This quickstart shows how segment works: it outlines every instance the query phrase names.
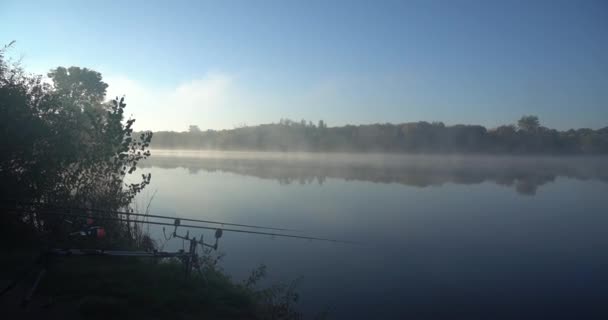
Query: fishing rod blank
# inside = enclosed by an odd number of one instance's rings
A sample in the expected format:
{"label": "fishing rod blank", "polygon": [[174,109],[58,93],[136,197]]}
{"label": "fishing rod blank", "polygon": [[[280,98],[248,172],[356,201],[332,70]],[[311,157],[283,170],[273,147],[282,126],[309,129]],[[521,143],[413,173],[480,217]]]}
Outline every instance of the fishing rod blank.
{"label": "fishing rod blank", "polygon": [[48,252],[55,255],[66,256],[108,256],[131,257],[146,257],[161,258],[182,257],[186,257],[190,255],[185,252],[159,252],[137,251],[113,250],[90,249],[86,250],[80,249],[52,249]]}
{"label": "fishing rod blank", "polygon": [[[266,235],[274,237],[279,237],[299,239],[323,241],[350,244],[359,244],[358,242],[325,238],[314,237],[297,235],[278,233],[256,231],[237,229],[230,229],[222,228],[223,231],[241,233],[262,235]],[[176,223],[169,223],[153,221],[142,221],[100,216],[96,216],[80,214],[53,212],[47,212],[44,214],[63,216],[67,216],[85,218],[93,218],[97,219],[130,223],[142,223],[155,225],[170,226],[176,227]],[[212,230],[217,230],[218,228],[194,225],[178,224],[179,227]]]}
{"label": "fishing rod blank", "polygon": [[[18,203],[21,204],[39,206],[45,206],[50,207],[55,209],[72,210],[81,210],[85,211],[87,210],[97,212],[102,212],[116,214],[128,215],[144,217],[175,220],[175,219],[179,219],[182,221],[200,222],[203,223],[223,225],[239,227],[244,227],[257,229],[261,229],[283,231],[302,232],[302,230],[291,229],[251,225],[231,223],[224,222],[218,221],[173,217],[161,215],[147,214],[137,213],[133,212],[133,213],[121,211],[117,211],[100,209],[95,209],[72,207],[65,207],[53,205],[46,205],[34,203]],[[41,210],[48,210],[44,208],[41,208]]]}

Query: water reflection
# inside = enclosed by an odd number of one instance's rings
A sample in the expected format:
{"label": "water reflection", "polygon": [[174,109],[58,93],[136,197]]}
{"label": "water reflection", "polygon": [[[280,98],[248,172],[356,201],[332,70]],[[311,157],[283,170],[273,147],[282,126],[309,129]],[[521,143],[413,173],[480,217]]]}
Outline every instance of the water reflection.
{"label": "water reflection", "polygon": [[[331,243],[278,239],[231,233],[222,238],[221,250],[227,254],[222,267],[239,282],[258,264],[265,264],[270,269],[268,283],[286,282],[301,277],[302,309],[312,315],[327,306],[333,308],[329,317],[342,319],[441,319],[532,318],[553,318],[565,314],[555,306],[566,306],[573,318],[583,318],[600,309],[604,310],[605,290],[608,279],[608,242],[605,232],[607,225],[608,158],[489,157],[305,154],[214,152],[155,152],[146,164],[153,177],[149,190],[159,190],[151,209],[154,213],[213,220],[301,229],[312,235],[365,242],[371,246],[349,246]],[[162,231],[152,229],[156,239],[163,239]],[[172,249],[182,248],[181,242],[172,242]],[[305,184],[294,188],[280,184]],[[536,197],[516,196],[536,193]]]}
{"label": "water reflection", "polygon": [[581,180],[596,180],[608,183],[608,157],[503,157],[481,156],[436,156],[401,155],[297,154],[229,152],[162,152],[156,152],[142,167],[179,168],[187,168],[192,175],[202,170],[208,172],[219,171],[276,180],[283,185],[295,183],[304,184],[318,183],[323,184],[327,178],[384,183],[395,183],[418,187],[439,186],[447,183],[462,184],[475,184],[490,182],[515,189],[517,193],[524,195],[535,195],[540,187],[554,181],[559,177],[564,177]]}

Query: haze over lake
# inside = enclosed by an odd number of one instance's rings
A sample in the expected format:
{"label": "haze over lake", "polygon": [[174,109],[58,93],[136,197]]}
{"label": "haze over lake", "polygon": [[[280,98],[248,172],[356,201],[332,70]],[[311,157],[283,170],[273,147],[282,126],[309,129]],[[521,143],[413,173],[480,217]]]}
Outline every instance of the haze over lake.
{"label": "haze over lake", "polygon": [[[262,263],[268,266],[269,282],[293,280],[302,276],[298,289],[302,296],[301,306],[309,315],[328,307],[336,318],[360,317],[381,318],[451,316],[479,317],[491,315],[507,316],[546,314],[547,308],[574,317],[598,311],[608,282],[608,239],[604,236],[608,221],[608,159],[604,157],[515,157],[416,155],[214,152],[156,150],[143,164],[142,172],[152,172],[151,187],[138,199],[142,204],[156,190],[152,213],[303,230],[302,234],[363,242],[359,245],[275,238],[226,232],[220,242],[220,251],[226,253],[221,265],[236,279],[244,279],[253,268]],[[162,230],[153,229],[156,238],[162,238]],[[167,245],[181,248],[181,242]],[[211,240],[212,232],[204,234]]]}
{"label": "haze over lake", "polygon": [[0,314],[0,320],[183,319],[236,319],[277,320],[330,319],[501,320],[608,319],[608,0],[556,0],[510,1],[499,0],[279,1],[274,0],[80,1],[0,0]]}

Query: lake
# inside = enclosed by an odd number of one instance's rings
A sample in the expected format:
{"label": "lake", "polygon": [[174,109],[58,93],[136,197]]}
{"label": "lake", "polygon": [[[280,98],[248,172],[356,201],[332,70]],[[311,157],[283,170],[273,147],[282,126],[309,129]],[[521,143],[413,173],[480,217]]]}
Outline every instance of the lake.
{"label": "lake", "polygon": [[[268,277],[264,283],[288,282],[300,277],[298,291],[301,295],[300,307],[308,316],[329,308],[331,318],[401,319],[406,318],[511,318],[560,316],[574,318],[589,318],[606,312],[605,299],[608,295],[608,158],[554,157],[429,156],[220,152],[168,151],[156,150],[139,171],[152,173],[152,183],[138,199],[140,208],[157,191],[151,206],[151,213],[303,230],[300,234],[356,241],[361,245],[291,239],[226,232],[220,242],[220,251],[226,253],[221,266],[236,280],[245,279],[251,270],[261,264],[268,266]],[[172,240],[164,249],[182,248],[182,241]],[[155,228],[152,233],[160,240],[162,232]],[[201,232],[211,241],[213,232]],[[197,238],[200,230],[190,230]]]}

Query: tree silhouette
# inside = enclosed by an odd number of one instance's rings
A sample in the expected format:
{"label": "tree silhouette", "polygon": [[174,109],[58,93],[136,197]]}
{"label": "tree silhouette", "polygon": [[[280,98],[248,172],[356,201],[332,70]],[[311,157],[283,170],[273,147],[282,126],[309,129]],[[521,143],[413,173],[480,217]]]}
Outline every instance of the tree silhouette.
{"label": "tree silhouette", "polygon": [[191,133],[200,133],[201,131],[199,127],[200,126],[194,125],[190,125],[189,128],[188,132]]}
{"label": "tree silhouette", "polygon": [[531,115],[527,115],[522,117],[518,121],[518,128],[523,131],[528,132],[537,132],[540,127],[539,117]]}
{"label": "tree silhouette", "polygon": [[[124,208],[150,181],[150,174],[142,174],[140,180],[126,177],[134,173],[140,160],[147,158],[151,154],[148,149],[152,136],[151,132],[134,133],[132,127],[135,119],[125,119],[124,112],[126,105],[123,98],[104,103],[106,86],[98,72],[84,68],[73,67],[69,68],[58,67],[49,73],[53,81],[53,86],[46,84],[41,77],[28,75],[20,66],[8,63],[4,58],[4,48],[0,54],[0,201],[34,202],[82,207],[98,207],[112,209]],[[37,228],[50,228],[49,220],[41,224],[35,224]]]}
{"label": "tree silhouette", "polygon": [[73,99],[76,103],[86,105],[92,105],[101,103],[105,97],[107,86],[109,85],[102,81],[102,77],[100,73],[89,69],[72,66],[68,68],[62,67],[58,67],[52,70],[48,73],[48,77],[52,79],[54,87],[58,94],[65,98]]}

